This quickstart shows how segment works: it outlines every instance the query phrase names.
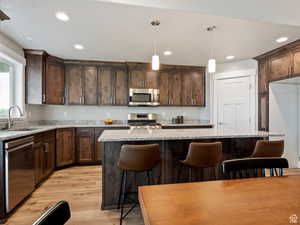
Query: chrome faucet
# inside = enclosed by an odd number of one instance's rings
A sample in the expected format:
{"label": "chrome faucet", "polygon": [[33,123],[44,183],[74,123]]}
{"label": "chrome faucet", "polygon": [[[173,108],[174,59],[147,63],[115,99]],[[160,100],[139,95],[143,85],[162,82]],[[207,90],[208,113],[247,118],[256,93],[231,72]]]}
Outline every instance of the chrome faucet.
{"label": "chrome faucet", "polygon": [[23,115],[21,108],[17,105],[14,105],[10,106],[8,113],[8,129],[11,129],[13,125],[13,120],[11,114],[11,113],[14,108],[18,109],[20,116],[24,116]]}

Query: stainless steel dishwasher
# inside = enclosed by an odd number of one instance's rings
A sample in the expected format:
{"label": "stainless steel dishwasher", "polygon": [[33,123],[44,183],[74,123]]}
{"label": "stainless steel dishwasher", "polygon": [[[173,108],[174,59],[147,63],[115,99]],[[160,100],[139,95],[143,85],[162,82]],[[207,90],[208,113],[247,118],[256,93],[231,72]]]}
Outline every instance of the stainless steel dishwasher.
{"label": "stainless steel dishwasher", "polygon": [[9,212],[18,204],[25,198],[33,192],[34,188],[34,162],[33,141],[33,137],[32,136],[28,137],[22,138],[16,140],[10,141],[5,143],[5,181],[6,203],[6,212]]}

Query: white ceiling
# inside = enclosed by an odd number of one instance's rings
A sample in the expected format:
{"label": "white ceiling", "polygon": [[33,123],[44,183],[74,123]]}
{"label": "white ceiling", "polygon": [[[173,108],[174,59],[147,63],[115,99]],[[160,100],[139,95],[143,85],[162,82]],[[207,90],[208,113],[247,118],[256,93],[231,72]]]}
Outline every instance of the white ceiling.
{"label": "white ceiling", "polygon": [[[206,26],[216,25],[217,29],[215,33],[214,50],[214,56],[218,62],[224,62],[227,55],[235,55],[237,60],[251,58],[264,52],[281,46],[274,40],[281,36],[288,36],[290,41],[300,38],[300,27],[219,17],[192,12],[142,7],[120,4],[115,4],[93,0],[2,0],[3,9],[12,18],[1,25],[2,31],[25,48],[44,49],[55,56],[72,59],[82,59],[116,61],[140,61],[149,62],[153,53],[153,43],[154,33],[149,21],[157,17],[161,22],[156,38],[158,43],[158,51],[161,56],[161,62],[171,64],[206,65],[210,53],[211,35],[206,32]],[[70,17],[70,21],[66,22],[58,21],[55,17],[56,11],[65,11]],[[81,51],[75,50],[72,46],[77,43],[84,45],[85,49]],[[163,50],[172,50],[173,56],[162,56]],[[32,41],[25,38],[31,37]]]}
{"label": "white ceiling", "polygon": [[300,15],[299,11],[300,7],[300,0],[88,0],[92,1],[111,2],[139,6],[178,10],[183,10],[207,14],[235,18],[253,20],[263,21],[281,24],[300,26]]}

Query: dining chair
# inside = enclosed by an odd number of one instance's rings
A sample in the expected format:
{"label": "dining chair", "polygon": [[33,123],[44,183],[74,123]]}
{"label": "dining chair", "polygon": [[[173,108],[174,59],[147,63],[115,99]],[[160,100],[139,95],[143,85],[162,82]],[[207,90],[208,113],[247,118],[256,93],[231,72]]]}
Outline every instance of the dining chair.
{"label": "dining chair", "polygon": [[270,169],[270,176],[274,176],[275,175],[273,170],[274,168],[279,170],[278,176],[283,176],[283,168],[289,168],[289,165],[287,159],[278,157],[263,157],[257,158],[259,157],[255,158],[247,158],[227,160],[223,161],[221,165],[222,171],[225,179],[238,179],[243,178],[260,177],[264,177],[265,175],[265,169]]}
{"label": "dining chair", "polygon": [[63,225],[69,220],[71,216],[70,209],[68,202],[64,201],[60,201],[55,205],[50,208],[37,219],[32,225]]}

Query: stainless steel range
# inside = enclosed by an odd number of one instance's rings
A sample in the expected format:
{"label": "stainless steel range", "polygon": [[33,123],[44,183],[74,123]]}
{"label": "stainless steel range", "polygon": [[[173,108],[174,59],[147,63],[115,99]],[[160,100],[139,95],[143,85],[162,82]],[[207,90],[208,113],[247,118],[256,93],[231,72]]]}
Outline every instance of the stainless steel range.
{"label": "stainless steel range", "polygon": [[128,120],[127,122],[130,127],[130,129],[146,128],[149,129],[161,129],[161,124],[159,123],[157,123],[158,115],[153,113],[132,113],[128,114]]}

